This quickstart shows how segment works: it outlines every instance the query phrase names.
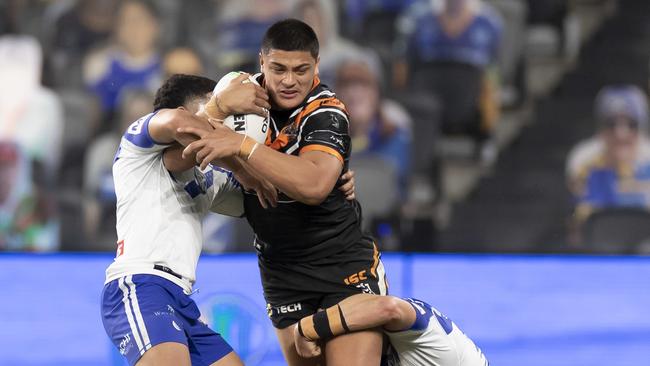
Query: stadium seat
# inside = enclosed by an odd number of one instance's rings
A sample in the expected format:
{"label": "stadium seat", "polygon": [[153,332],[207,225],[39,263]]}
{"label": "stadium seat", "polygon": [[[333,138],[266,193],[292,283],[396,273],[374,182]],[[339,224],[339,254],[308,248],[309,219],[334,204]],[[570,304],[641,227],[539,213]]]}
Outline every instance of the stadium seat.
{"label": "stadium seat", "polygon": [[399,14],[393,11],[387,11],[385,12],[373,12],[367,15],[363,22],[362,31],[354,40],[364,46],[373,49],[379,57],[385,70],[389,70],[394,56],[393,51],[394,42],[396,37],[396,28],[395,23]]}
{"label": "stadium seat", "polygon": [[365,155],[355,156],[351,159],[351,167],[355,172],[355,190],[357,199],[361,203],[363,211],[363,224],[365,229],[370,228],[373,218],[381,216],[388,216],[395,207],[399,201],[398,179],[396,167],[380,157],[369,154]]}
{"label": "stadium seat", "polygon": [[472,65],[452,62],[436,62],[417,66],[413,72],[410,83],[411,89],[415,91],[434,93],[443,105],[441,117],[441,129],[444,134],[478,135],[480,123],[479,98],[483,74],[481,69]]}
{"label": "stadium seat", "polygon": [[65,116],[64,137],[63,143],[64,149],[80,145],[85,145],[89,141],[95,127],[94,123],[97,116],[96,105],[94,99],[82,90],[64,89],[66,90],[58,90],[58,94],[63,104]]}
{"label": "stadium seat", "polygon": [[650,212],[641,208],[609,208],[597,212],[591,215],[583,227],[583,240],[586,247],[596,252],[603,253],[636,253],[638,246],[650,238]]}

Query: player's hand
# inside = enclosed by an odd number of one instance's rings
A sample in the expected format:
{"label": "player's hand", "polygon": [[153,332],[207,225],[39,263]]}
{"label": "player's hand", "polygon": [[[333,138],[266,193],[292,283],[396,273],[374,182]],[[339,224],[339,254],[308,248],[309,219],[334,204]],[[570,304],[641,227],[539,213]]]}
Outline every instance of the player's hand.
{"label": "player's hand", "polygon": [[205,107],[208,116],[218,119],[223,119],[230,115],[239,114],[257,114],[261,116],[266,117],[270,108],[269,97],[265,89],[258,85],[249,81],[249,74],[243,73],[236,78],[232,80],[226,88],[217,94],[213,94]]}
{"label": "player's hand", "polygon": [[354,178],[355,174],[353,170],[349,170],[341,176],[342,181],[347,181],[338,189],[344,193],[346,199],[350,201],[355,199],[355,182]]}
{"label": "player's hand", "polygon": [[311,341],[299,334],[297,323],[294,327],[294,338],[296,350],[301,357],[308,358],[318,357],[321,353],[321,349],[317,342]]}
{"label": "player's hand", "polygon": [[193,154],[196,154],[195,160],[200,166],[203,169],[214,160],[238,154],[244,136],[236,133],[227,127],[222,125],[214,125],[214,130],[210,131],[193,127],[182,127],[178,129],[178,133],[184,133],[193,134],[200,139],[191,143],[183,150],[182,156],[184,160]]}
{"label": "player's hand", "polygon": [[262,207],[266,209],[270,206],[275,207],[277,206],[278,192],[276,188],[267,180],[252,172],[249,167],[247,168],[242,168],[235,172],[235,177],[247,191],[255,191]]}

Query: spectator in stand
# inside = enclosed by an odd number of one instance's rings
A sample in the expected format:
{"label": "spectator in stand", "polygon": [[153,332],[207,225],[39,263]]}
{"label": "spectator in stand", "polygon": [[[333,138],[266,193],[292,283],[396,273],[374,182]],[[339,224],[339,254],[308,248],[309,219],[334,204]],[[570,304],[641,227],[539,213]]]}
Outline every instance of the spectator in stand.
{"label": "spectator in stand", "polygon": [[344,14],[345,12],[346,27],[350,34],[352,34],[356,39],[363,38],[362,27],[368,16],[377,13],[400,13],[410,6],[414,3],[421,0],[345,0],[343,6]]}
{"label": "spectator in stand", "polygon": [[[128,88],[141,88],[153,91],[159,86],[162,75],[162,69],[160,51],[157,43],[160,31],[158,13],[153,2],[149,0],[126,0],[120,4],[117,14],[117,20],[114,30],[114,38],[111,44],[88,55],[84,67],[84,79],[88,87],[96,93],[100,100],[106,116],[106,121],[110,121],[115,110],[122,91]],[[104,126],[103,130],[110,129]]]}
{"label": "spectator in stand", "polygon": [[351,122],[352,153],[357,155],[374,154],[394,165],[398,174],[400,190],[404,197],[407,182],[410,171],[411,149],[411,118],[403,107],[394,101],[383,98],[380,86],[380,65],[372,58],[364,58],[347,60],[342,63],[337,72],[336,83],[337,94],[348,110]]}
{"label": "spectator in stand", "polygon": [[648,129],[648,113],[647,96],[640,88],[630,85],[617,85],[604,87],[596,97],[595,110],[598,126],[597,134],[574,147],[568,156],[566,171],[569,188],[574,196],[575,204],[572,227],[569,240],[574,244],[580,241],[579,233],[581,225],[595,210],[612,207],[637,207],[650,209],[650,142],[647,135]]}
{"label": "spectator in stand", "polygon": [[436,93],[443,103],[442,120],[443,132],[473,135],[478,143],[480,156],[488,162],[493,161],[496,156],[496,148],[490,138],[499,117],[499,98],[496,65],[501,40],[502,26],[501,18],[488,4],[475,0],[445,0],[438,2],[423,1],[415,3],[405,11],[398,21],[398,39],[395,46],[397,60],[394,65],[394,84],[396,88],[403,89],[409,80],[413,89]]}
{"label": "spectator in stand", "polygon": [[19,251],[50,251],[58,249],[59,243],[59,225],[56,219],[52,198],[45,189],[42,181],[34,182],[33,163],[26,151],[22,150],[17,142],[0,141],[0,250]]}
{"label": "spectator in stand", "polygon": [[37,40],[30,36],[12,36],[8,35],[0,37],[0,104],[0,140],[16,142],[39,169],[36,176],[50,187],[56,182],[62,153],[63,121],[63,108],[61,102],[55,93],[41,85],[42,53],[41,47]]}
{"label": "spectator in stand", "polygon": [[163,61],[164,80],[175,74],[201,75],[205,74],[203,63],[200,57],[193,49],[184,47],[176,47],[165,54]]}
{"label": "spectator in stand", "polygon": [[[119,0],[79,0],[56,19],[51,21],[54,23],[51,48],[53,73],[57,80],[57,85],[76,83],[81,86],[81,61],[92,49],[102,45],[109,40],[115,21],[115,16]],[[58,6],[54,2],[51,7]]]}
{"label": "spectator in stand", "polygon": [[116,242],[115,231],[115,206],[116,202],[115,189],[113,184],[112,169],[114,156],[120,143],[121,136],[131,123],[150,112],[154,99],[154,94],[147,90],[128,89],[123,92],[119,105],[118,118],[119,123],[110,131],[99,136],[90,143],[84,159],[83,200],[85,237],[87,242],[95,246],[94,249],[105,250],[113,250]]}
{"label": "spectator in stand", "polygon": [[292,1],[282,0],[226,0],[219,2],[217,14],[208,20],[207,27],[203,27],[201,34],[196,35],[191,41],[197,44],[203,55],[207,57],[216,67],[217,74],[223,74],[235,70],[239,70],[252,73],[259,72],[259,43],[268,27],[276,21],[286,17],[290,10]]}
{"label": "spectator in stand", "polygon": [[301,0],[296,4],[295,13],[295,17],[310,25],[316,33],[319,41],[319,54],[320,58],[319,67],[319,77],[322,83],[331,86],[334,82],[336,71],[339,65],[343,60],[351,58],[357,58],[363,56],[363,50],[352,42],[340,36],[338,22],[339,18],[335,2],[327,0]]}

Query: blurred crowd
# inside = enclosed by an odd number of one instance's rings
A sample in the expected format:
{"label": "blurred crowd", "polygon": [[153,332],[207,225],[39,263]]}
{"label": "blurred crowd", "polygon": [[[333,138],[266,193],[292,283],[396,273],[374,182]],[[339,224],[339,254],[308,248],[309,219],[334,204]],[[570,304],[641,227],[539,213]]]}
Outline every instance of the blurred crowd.
{"label": "blurred crowd", "polygon": [[[421,217],[422,206],[430,206],[443,196],[437,139],[446,136],[464,136],[472,142],[471,160],[489,166],[499,157],[494,135],[503,114],[529,102],[526,83],[525,30],[542,23],[558,36],[556,54],[564,53],[571,40],[566,29],[571,0],[60,0],[4,0],[0,5],[0,249],[37,251],[60,250],[114,250],[115,198],[111,174],[113,156],[126,126],[152,109],[153,93],[167,77],[175,73],[200,74],[217,79],[230,70],[258,72],[259,43],[267,27],[281,18],[296,17],[312,25],[320,40],[320,77],[345,103],[352,120],[353,166],[358,175],[357,193],[364,207],[365,225],[391,249],[403,249],[402,242],[428,243],[435,235],[435,219]],[[621,85],[604,89],[595,100],[595,136],[576,147],[567,162],[568,181],[576,201],[570,242],[580,242],[579,228],[596,209],[611,205],[647,207],[650,200],[650,148],[646,138],[648,119],[646,96],[639,88]],[[249,234],[242,222],[217,216],[206,217],[206,249],[213,251],[249,249]]]}

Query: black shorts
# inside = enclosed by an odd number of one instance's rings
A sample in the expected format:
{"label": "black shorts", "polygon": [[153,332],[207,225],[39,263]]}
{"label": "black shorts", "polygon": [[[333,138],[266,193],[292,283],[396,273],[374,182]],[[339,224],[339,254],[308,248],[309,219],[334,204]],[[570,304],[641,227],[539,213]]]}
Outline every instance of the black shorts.
{"label": "black shorts", "polygon": [[383,265],[380,258],[380,254],[374,242],[369,238],[364,238],[344,251],[323,259],[304,263],[298,262],[289,263],[285,262],[270,261],[258,255],[258,261],[268,314],[275,328],[282,329],[294,324],[304,317],[313,314],[319,309],[324,309],[331,306],[352,295],[360,293],[371,293],[381,295],[385,295],[387,291],[387,284]]}

